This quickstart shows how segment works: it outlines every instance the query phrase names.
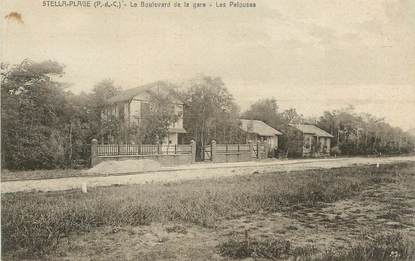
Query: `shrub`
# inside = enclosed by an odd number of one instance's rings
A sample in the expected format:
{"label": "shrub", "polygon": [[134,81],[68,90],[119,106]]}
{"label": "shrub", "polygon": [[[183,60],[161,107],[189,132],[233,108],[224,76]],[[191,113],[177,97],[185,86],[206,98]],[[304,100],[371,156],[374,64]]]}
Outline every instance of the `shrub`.
{"label": "shrub", "polygon": [[401,234],[397,233],[398,234],[385,234],[375,237],[374,240],[357,245],[348,251],[337,253],[333,251],[329,251],[317,260],[326,261],[345,261],[349,260],[360,261],[376,261],[380,260],[385,261],[390,261],[403,260],[407,261],[411,260],[415,260],[415,246],[413,242],[406,241]]}
{"label": "shrub", "polygon": [[330,153],[330,154],[334,156],[337,155],[341,155],[342,153],[342,152],[338,146],[335,146],[331,148]]}
{"label": "shrub", "polygon": [[270,258],[274,259],[276,258],[280,258],[288,255],[291,245],[289,241],[277,238],[261,240],[251,239],[247,237],[243,240],[239,240],[234,238],[231,238],[224,242],[220,243],[217,247],[219,254],[223,256],[234,258],[245,258],[250,257],[257,258],[255,257]]}

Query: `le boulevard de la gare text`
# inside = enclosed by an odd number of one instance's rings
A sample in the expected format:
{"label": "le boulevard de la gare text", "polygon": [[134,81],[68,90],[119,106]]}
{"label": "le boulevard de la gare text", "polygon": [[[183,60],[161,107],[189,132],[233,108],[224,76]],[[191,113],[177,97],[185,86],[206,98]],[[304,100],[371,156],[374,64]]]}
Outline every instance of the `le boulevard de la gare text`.
{"label": "le boulevard de la gare text", "polygon": [[127,8],[131,7],[134,8],[168,8],[173,7],[198,8],[229,8],[256,8],[256,2],[224,1],[205,1],[207,2],[199,1],[201,2],[188,0],[189,1],[179,1],[181,0],[173,1],[136,1],[132,0],[126,1],[127,0],[116,1],[118,0],[112,1],[93,1],[50,1],[46,0],[42,2],[42,7],[67,7],[90,8],[110,7]]}

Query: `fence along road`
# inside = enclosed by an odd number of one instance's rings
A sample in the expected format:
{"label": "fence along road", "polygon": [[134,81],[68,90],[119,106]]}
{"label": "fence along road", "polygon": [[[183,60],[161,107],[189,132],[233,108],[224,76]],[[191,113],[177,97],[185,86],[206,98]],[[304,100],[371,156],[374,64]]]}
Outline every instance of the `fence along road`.
{"label": "fence along road", "polygon": [[196,164],[174,167],[165,167],[158,171],[144,173],[123,175],[99,177],[78,177],[54,179],[19,181],[1,182],[1,193],[7,193],[25,191],[55,191],[76,189],[80,190],[83,183],[86,183],[90,187],[121,185],[142,184],[154,182],[165,183],[185,180],[217,178],[244,175],[249,175],[254,173],[258,173],[278,171],[292,171],[312,169],[344,167],[356,165],[386,164],[404,162],[415,162],[415,156],[402,156],[398,157],[373,158],[357,157],[352,158],[318,159],[306,159],[281,161],[277,160],[260,162],[256,161],[247,162],[206,164]]}

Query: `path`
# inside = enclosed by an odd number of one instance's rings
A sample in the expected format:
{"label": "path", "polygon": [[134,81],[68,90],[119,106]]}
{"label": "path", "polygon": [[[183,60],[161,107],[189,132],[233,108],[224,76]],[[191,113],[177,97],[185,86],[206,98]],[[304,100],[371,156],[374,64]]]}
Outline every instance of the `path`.
{"label": "path", "polygon": [[370,158],[361,157],[347,158],[315,159],[285,160],[285,161],[278,160],[261,162],[246,162],[230,163],[208,164],[197,164],[185,166],[171,167],[166,167],[161,170],[148,173],[143,173],[113,176],[97,177],[79,177],[52,179],[38,180],[16,181],[2,182],[1,187],[1,193],[6,193],[24,191],[55,191],[75,189],[79,189],[84,182],[90,187],[118,185],[141,184],[156,182],[160,182],[164,183],[195,179],[205,179],[226,177],[276,171],[292,171],[312,169],[328,168],[345,167],[355,165],[384,164],[411,161],[415,161],[415,156],[402,156],[400,157]]}

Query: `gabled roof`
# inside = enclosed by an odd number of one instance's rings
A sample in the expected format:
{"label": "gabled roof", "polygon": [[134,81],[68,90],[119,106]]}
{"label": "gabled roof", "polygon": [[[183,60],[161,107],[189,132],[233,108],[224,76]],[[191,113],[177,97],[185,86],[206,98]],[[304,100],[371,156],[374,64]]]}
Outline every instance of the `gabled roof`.
{"label": "gabled roof", "polygon": [[128,101],[132,99],[136,96],[147,91],[152,90],[156,91],[160,89],[168,90],[173,90],[175,86],[166,82],[162,81],[159,81],[152,83],[133,88],[121,91],[121,93],[108,99],[107,103],[110,104]]}
{"label": "gabled roof", "polygon": [[299,130],[300,131],[305,134],[311,134],[315,136],[333,138],[333,136],[329,133],[321,129],[314,125],[308,124],[291,124],[289,125]]}
{"label": "gabled roof", "polygon": [[269,136],[282,135],[282,133],[263,122],[258,120],[251,120],[241,119],[241,124],[240,128],[244,131],[250,133],[254,133],[261,136]]}

